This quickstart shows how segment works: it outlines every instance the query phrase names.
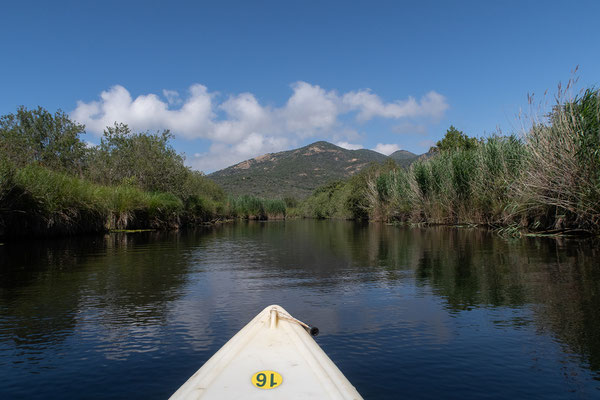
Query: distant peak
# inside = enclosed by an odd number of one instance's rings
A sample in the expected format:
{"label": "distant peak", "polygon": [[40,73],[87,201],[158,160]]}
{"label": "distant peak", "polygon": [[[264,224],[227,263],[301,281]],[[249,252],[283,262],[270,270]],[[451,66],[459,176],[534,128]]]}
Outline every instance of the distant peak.
{"label": "distant peak", "polygon": [[404,159],[415,158],[419,156],[407,150],[398,150],[389,155],[389,157],[397,160],[402,159]]}
{"label": "distant peak", "polygon": [[304,147],[311,147],[315,146],[322,147],[327,147],[332,148],[339,147],[327,141],[317,141],[315,142],[310,144]]}

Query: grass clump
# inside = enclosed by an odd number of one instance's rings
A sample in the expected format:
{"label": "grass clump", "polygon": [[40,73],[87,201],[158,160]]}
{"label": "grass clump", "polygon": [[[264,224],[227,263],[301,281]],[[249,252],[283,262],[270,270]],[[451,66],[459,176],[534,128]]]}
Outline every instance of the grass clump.
{"label": "grass clump", "polygon": [[489,224],[500,223],[506,216],[505,209],[510,199],[509,189],[516,176],[520,172],[517,166],[522,162],[524,145],[515,137],[494,136],[485,140],[478,141],[475,147],[442,151],[431,158],[417,161],[408,169],[396,169],[371,175],[368,180],[369,215],[374,219],[393,221],[425,222],[441,224],[479,223]]}
{"label": "grass clump", "polygon": [[284,200],[278,199],[264,199],[249,195],[242,195],[244,196],[230,197],[228,200],[227,206],[230,217],[236,218],[262,220],[271,219],[284,219],[286,215],[286,204]]}
{"label": "grass clump", "polygon": [[518,211],[524,215],[529,224],[537,224],[556,229],[578,229],[600,232],[600,90],[591,88],[586,90],[571,101],[558,102],[546,122],[534,124],[527,138],[527,148],[526,169],[516,187],[520,202]]}
{"label": "grass clump", "polygon": [[[182,201],[175,195],[168,193],[150,193],[128,185],[113,186],[97,185],[87,180],[34,165],[28,165],[23,168],[15,169],[6,174],[7,166],[3,167],[0,201],[2,213],[2,226],[16,230],[15,234],[65,234],[90,231],[102,231],[108,229],[122,229],[139,226],[162,227],[175,223],[183,208]],[[12,232],[0,232],[7,235]]]}

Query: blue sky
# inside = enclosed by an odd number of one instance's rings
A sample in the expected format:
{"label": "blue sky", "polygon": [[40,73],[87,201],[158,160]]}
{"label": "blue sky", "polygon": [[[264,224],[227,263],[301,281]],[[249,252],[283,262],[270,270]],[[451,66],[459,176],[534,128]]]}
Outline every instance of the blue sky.
{"label": "blue sky", "polygon": [[323,139],[352,148],[363,147],[388,152],[400,147],[420,154],[443,135],[450,124],[475,137],[492,133],[499,127],[505,134],[520,131],[519,110],[528,110],[527,93],[535,93],[540,102],[546,89],[550,103],[558,83],[567,81],[578,65],[579,88],[600,84],[600,33],[597,29],[600,1],[519,1],[359,2],[293,1],[186,2],[168,1],[37,2],[9,2],[3,5],[0,41],[3,56],[0,62],[0,115],[14,112],[18,105],[41,106],[53,111],[60,108],[87,126],[86,140],[97,144],[104,125],[117,121],[129,123],[135,130],[171,129],[176,134],[175,148],[186,153],[188,165],[209,172],[267,152],[284,150]]}

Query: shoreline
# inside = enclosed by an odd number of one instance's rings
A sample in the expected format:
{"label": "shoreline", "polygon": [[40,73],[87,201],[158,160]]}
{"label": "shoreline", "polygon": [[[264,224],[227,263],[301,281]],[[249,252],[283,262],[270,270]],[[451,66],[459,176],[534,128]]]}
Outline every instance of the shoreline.
{"label": "shoreline", "polygon": [[513,227],[470,223],[459,223],[455,224],[449,223],[423,222],[416,223],[408,222],[389,222],[378,220],[358,220],[339,218],[327,218],[323,219],[292,216],[282,216],[278,215],[271,217],[262,217],[252,216],[233,218],[218,218],[210,221],[194,222],[185,218],[178,218],[178,224],[168,223],[161,221],[151,221],[146,225],[134,219],[128,220],[131,224],[124,227],[116,228],[106,226],[89,228],[71,225],[67,226],[49,226],[44,230],[39,229],[39,224],[34,232],[25,232],[21,227],[16,234],[6,234],[5,220],[0,218],[0,244],[14,241],[46,239],[57,239],[81,236],[126,233],[124,234],[151,232],[174,232],[205,227],[214,227],[220,225],[241,222],[278,222],[302,220],[339,221],[341,220],[359,224],[378,224],[397,227],[424,228],[446,227],[446,228],[487,230],[507,239],[512,238],[540,237],[551,238],[598,238],[599,236],[586,231],[575,229],[561,229],[538,231],[532,231],[522,228]]}

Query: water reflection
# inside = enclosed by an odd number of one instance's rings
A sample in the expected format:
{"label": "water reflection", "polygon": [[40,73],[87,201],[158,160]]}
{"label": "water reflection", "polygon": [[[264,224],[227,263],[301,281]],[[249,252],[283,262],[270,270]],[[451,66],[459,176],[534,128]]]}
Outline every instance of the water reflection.
{"label": "water reflection", "polygon": [[540,395],[583,397],[597,392],[600,367],[600,273],[597,242],[547,239],[504,240],[479,229],[401,228],[379,224],[356,224],[342,221],[242,222],[180,233],[118,234],[62,240],[7,243],[0,247],[0,365],[8,379],[0,387],[0,396],[73,397],[85,386],[90,398],[140,396],[162,399],[173,391],[219,347],[264,306],[278,302],[294,314],[320,327],[323,334],[318,341],[365,397],[394,398],[399,392],[437,399],[449,391],[464,398]]}

